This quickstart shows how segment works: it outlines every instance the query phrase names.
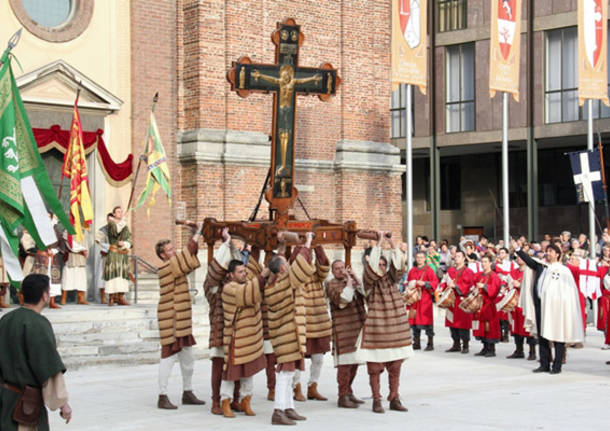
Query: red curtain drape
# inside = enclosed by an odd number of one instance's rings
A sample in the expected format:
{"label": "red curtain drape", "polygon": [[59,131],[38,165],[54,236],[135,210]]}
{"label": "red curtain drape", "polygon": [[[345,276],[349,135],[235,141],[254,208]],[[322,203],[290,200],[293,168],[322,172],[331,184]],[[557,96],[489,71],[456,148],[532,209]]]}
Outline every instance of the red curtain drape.
{"label": "red curtain drape", "polygon": [[[116,186],[120,186],[126,183],[131,179],[133,171],[133,154],[129,154],[123,162],[117,163],[112,160],[102,136],[103,130],[99,129],[94,132],[83,131],[83,136],[85,152],[87,155],[97,147],[98,151],[98,159],[108,182]],[[40,153],[46,152],[54,148],[64,154],[67,150],[69,142],[70,130],[62,130],[59,125],[54,125],[47,129],[37,128],[32,129]]]}

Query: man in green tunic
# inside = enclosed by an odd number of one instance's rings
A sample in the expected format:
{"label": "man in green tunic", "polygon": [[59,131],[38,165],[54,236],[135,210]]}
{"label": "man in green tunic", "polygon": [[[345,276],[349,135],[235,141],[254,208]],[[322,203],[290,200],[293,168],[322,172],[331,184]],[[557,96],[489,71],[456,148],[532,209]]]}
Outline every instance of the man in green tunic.
{"label": "man in green tunic", "polygon": [[108,226],[108,231],[109,249],[105,264],[103,276],[106,291],[109,295],[108,305],[111,306],[117,303],[120,305],[129,305],[124,298],[129,289],[129,275],[130,271],[129,252],[131,248],[131,236],[126,217],[124,217],[122,208],[118,206],[113,209],[112,216],[109,221]]}
{"label": "man in green tunic", "polygon": [[24,306],[0,318],[0,431],[49,431],[47,411],[45,407],[41,406],[37,426],[29,426],[20,424],[13,420],[13,414],[21,393],[27,385],[40,390],[43,403],[51,410],[60,409],[60,415],[69,423],[72,411],[68,403],[68,396],[63,375],[66,369],[57,350],[54,332],[50,323],[41,313],[42,309],[49,305],[50,297],[49,276],[40,274],[30,274],[22,281],[22,291],[24,299]]}

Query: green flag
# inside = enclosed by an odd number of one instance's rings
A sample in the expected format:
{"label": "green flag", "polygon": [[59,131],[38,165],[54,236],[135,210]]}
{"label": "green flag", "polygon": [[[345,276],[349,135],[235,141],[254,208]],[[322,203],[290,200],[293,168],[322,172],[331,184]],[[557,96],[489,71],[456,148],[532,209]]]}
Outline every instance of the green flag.
{"label": "green flag", "polygon": [[150,215],[150,208],[154,205],[156,192],[161,188],[165,193],[171,203],[170,174],[166,154],[162,144],[153,111],[151,113],[149,128],[147,136],[149,141],[147,147],[150,150],[146,156],[147,166],[147,175],[145,188],[140,195],[137,204],[135,208],[139,208],[146,200],[150,195],[150,199],[147,205],[147,215]]}
{"label": "green flag", "polygon": [[0,227],[0,248],[8,273],[12,280],[21,280],[21,269],[16,260],[18,253],[18,238],[16,232],[17,227],[24,226],[36,242],[39,248],[44,249],[58,240],[47,212],[47,205],[50,212],[54,213],[68,232],[74,234],[73,229],[56,195],[41,158],[32,132],[28,117],[18,90],[11,66],[11,56],[7,49],[0,59]]}

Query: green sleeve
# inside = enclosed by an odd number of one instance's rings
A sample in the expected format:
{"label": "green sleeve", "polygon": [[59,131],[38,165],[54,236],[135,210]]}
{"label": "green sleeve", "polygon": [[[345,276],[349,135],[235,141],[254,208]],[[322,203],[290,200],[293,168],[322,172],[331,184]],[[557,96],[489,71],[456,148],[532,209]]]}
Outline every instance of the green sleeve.
{"label": "green sleeve", "polygon": [[32,372],[38,383],[41,387],[49,378],[55,375],[59,372],[65,372],[66,369],[57,350],[55,338],[50,322],[44,317],[40,315],[40,318],[28,322],[25,331],[25,347],[29,365]]}

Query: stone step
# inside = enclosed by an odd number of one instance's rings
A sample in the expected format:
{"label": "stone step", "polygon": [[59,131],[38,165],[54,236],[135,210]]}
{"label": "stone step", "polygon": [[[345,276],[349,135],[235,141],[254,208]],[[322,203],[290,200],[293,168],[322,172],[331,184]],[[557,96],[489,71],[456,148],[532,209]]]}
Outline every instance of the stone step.
{"label": "stone step", "polygon": [[[153,352],[133,353],[128,355],[124,354],[112,354],[104,356],[94,355],[70,356],[62,357],[64,363],[69,370],[75,370],[82,367],[99,366],[114,366],[141,364],[155,364],[159,362],[160,358],[160,353],[157,351]],[[196,359],[206,359],[209,355],[207,348],[198,348],[196,345],[193,349],[193,353]]]}

